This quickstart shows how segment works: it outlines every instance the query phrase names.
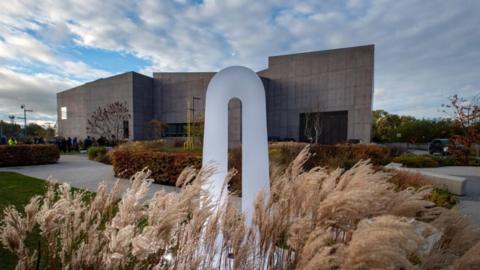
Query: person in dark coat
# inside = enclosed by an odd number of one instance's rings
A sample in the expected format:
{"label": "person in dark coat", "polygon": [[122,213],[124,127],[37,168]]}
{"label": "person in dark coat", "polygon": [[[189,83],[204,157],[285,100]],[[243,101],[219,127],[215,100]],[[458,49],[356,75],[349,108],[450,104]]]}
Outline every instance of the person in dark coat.
{"label": "person in dark coat", "polygon": [[70,137],[69,136],[67,140],[66,144],[67,143],[66,147],[68,152],[70,152],[72,149],[72,138]]}
{"label": "person in dark coat", "polygon": [[62,137],[60,141],[60,148],[62,152],[63,150],[64,154],[67,150],[67,143],[66,139]]}
{"label": "person in dark coat", "polygon": [[72,141],[72,145],[73,151],[79,151],[78,144],[78,142],[77,137],[74,137]]}
{"label": "person in dark coat", "polygon": [[87,137],[84,142],[84,150],[87,150],[92,144],[92,140],[90,136],[87,136]]}

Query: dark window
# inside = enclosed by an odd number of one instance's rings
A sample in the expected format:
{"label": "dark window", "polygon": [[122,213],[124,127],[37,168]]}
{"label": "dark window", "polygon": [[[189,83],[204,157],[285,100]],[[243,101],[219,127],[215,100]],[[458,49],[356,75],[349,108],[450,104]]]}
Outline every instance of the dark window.
{"label": "dark window", "polygon": [[327,144],[343,143],[347,141],[348,117],[348,111],[335,111],[333,112],[323,112],[301,113],[299,119],[299,128],[300,126],[299,135],[300,141],[312,143]]}
{"label": "dark window", "polygon": [[186,123],[167,123],[166,126],[164,130],[164,136],[167,137],[185,137],[187,136]]}
{"label": "dark window", "polygon": [[128,139],[129,137],[129,121],[123,121],[123,137],[124,139]]}

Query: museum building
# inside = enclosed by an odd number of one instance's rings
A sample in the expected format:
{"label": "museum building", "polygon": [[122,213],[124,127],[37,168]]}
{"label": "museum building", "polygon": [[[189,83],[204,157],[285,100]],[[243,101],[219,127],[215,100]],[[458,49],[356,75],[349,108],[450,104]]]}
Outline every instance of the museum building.
{"label": "museum building", "polygon": [[[257,72],[265,87],[267,115],[267,128],[269,140],[290,140],[331,144],[345,142],[350,140],[370,142],[371,134],[372,108],[374,73],[374,45],[274,56],[268,57],[268,68]],[[150,125],[152,120],[158,120],[165,125],[161,136],[165,138],[180,138],[186,136],[186,121],[202,122],[207,87],[215,72],[154,72],[153,78],[134,72],[129,72],[97,80],[57,93],[58,136],[84,139],[87,135],[96,136],[87,132],[87,121],[94,111],[115,102],[126,102],[131,115],[130,120],[123,123],[123,135],[125,139],[134,140],[154,139],[155,135]],[[229,102],[229,143],[233,145],[241,144],[241,105],[239,100],[234,99]]]}

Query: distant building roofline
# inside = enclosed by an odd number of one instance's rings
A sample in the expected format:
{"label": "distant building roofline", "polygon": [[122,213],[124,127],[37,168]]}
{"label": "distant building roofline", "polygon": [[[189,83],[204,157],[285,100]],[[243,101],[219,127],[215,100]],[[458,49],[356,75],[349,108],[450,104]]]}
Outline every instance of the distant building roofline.
{"label": "distant building roofline", "polygon": [[296,56],[312,54],[323,53],[335,52],[345,50],[357,49],[362,48],[373,48],[376,46],[373,44],[366,44],[368,45],[355,46],[349,47],[339,48],[324,50],[312,51],[297,53],[288,54],[278,55],[269,56],[268,58],[285,57],[292,56]]}
{"label": "distant building roofline", "polygon": [[[56,94],[61,93],[69,91],[74,90],[79,87],[103,80],[109,79],[117,77],[124,76],[130,74],[137,76],[141,76],[152,79],[164,75],[173,75],[171,76],[180,75],[185,76],[208,75],[214,75],[217,71],[183,72],[152,72],[152,76],[145,75],[134,71],[128,71],[123,73],[110,76],[110,77],[101,78],[76,86],[72,88],[61,91]],[[297,56],[317,54],[321,54],[333,52],[337,52],[347,50],[357,49],[364,48],[369,48],[374,49],[375,45],[373,44],[368,44],[366,45],[355,46],[349,47],[339,48],[324,50],[313,51],[297,53],[278,55],[268,56],[268,61],[270,64],[270,59],[275,58],[280,58],[284,57]],[[256,72],[260,76],[269,71],[269,65],[267,67]]]}

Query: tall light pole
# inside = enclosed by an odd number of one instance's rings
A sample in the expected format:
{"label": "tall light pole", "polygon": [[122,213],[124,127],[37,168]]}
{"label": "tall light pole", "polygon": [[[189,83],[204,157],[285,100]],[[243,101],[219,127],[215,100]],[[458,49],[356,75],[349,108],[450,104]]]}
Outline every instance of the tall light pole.
{"label": "tall light pole", "polygon": [[195,122],[195,100],[199,100],[202,98],[198,97],[192,96],[192,122],[196,123]]}
{"label": "tall light pole", "polygon": [[21,106],[21,110],[22,108],[24,112],[24,118],[23,116],[24,124],[24,136],[26,139],[27,135],[27,112],[33,112],[33,110],[27,109],[25,105],[26,104],[22,104]]}
{"label": "tall light pole", "polygon": [[9,115],[8,117],[10,120],[10,122],[13,126],[15,123],[15,115]]}

